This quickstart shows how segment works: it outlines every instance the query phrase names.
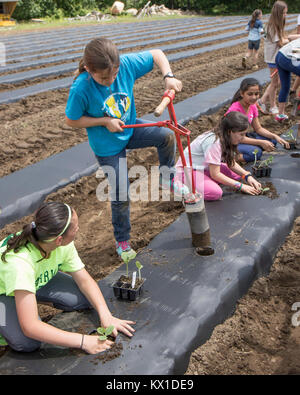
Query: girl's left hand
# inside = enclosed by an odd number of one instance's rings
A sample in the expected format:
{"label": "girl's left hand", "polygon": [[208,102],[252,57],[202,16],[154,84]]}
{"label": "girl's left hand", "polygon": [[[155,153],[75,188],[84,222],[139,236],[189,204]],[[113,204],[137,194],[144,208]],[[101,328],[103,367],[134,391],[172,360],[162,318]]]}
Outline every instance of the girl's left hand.
{"label": "girl's left hand", "polygon": [[102,326],[106,328],[107,327],[113,325],[114,327],[112,334],[116,337],[119,331],[130,337],[132,337],[132,336],[135,331],[129,324],[135,324],[135,322],[126,320],[119,319],[113,316],[112,316],[107,320],[102,320]]}
{"label": "girl's left hand", "polygon": [[275,137],[278,143],[279,143],[287,149],[291,148],[290,147],[289,143],[285,140],[278,136]]}
{"label": "girl's left hand", "polygon": [[259,190],[260,192],[261,188],[261,183],[258,182],[253,176],[249,176],[247,182],[248,180],[248,184],[253,187],[257,190]]}
{"label": "girl's left hand", "polygon": [[175,91],[176,92],[180,92],[182,89],[182,82],[179,80],[175,78],[165,78],[165,86],[167,90],[174,89]]}

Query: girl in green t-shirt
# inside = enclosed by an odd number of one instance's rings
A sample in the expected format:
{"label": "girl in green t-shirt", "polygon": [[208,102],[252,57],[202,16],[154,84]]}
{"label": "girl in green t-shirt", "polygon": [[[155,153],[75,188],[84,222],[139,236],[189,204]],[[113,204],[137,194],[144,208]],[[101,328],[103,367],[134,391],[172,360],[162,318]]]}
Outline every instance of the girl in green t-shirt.
{"label": "girl in green t-shirt", "polygon": [[80,348],[90,354],[95,354],[110,348],[112,341],[100,341],[97,336],[86,335],[61,330],[41,321],[38,314],[37,302],[51,302],[57,308],[67,311],[83,309],[92,307],[97,311],[102,327],[114,326],[113,336],[116,336],[119,330],[131,338],[134,330],[130,325],[133,321],[122,320],[112,316],[108,308],[101,291],[98,285],[87,272],[78,254],[73,242],[78,229],[78,217],[74,209],[63,203],[55,202],[49,202],[42,205],[37,211],[33,223],[23,226],[23,231],[9,236],[0,243],[0,339],[5,340],[7,344],[17,351],[33,351],[40,347],[41,342],[67,347]]}

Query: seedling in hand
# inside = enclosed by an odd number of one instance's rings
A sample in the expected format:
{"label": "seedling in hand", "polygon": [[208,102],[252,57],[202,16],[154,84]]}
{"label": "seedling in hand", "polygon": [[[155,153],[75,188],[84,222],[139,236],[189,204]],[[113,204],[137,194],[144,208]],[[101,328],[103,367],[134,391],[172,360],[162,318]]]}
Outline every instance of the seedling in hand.
{"label": "seedling in hand", "polygon": [[269,191],[271,189],[267,187],[265,188],[261,188],[261,194],[263,194]]}
{"label": "seedling in hand", "polygon": [[110,326],[106,328],[102,327],[98,327],[97,329],[97,333],[99,334],[99,340],[103,341],[107,340],[109,335],[111,335],[114,329],[114,326]]}

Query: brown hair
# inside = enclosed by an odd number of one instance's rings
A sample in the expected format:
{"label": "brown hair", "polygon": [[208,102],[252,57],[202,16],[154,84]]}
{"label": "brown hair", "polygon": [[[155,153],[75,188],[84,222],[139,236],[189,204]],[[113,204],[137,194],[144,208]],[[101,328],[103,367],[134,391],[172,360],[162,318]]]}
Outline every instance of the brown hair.
{"label": "brown hair", "polygon": [[273,6],[272,8],[270,17],[268,22],[266,31],[267,33],[267,38],[271,40],[275,36],[276,32],[279,38],[279,42],[283,42],[282,41],[284,35],[285,21],[285,17],[284,19],[283,14],[285,7],[287,10],[287,4],[283,1],[276,1]]}
{"label": "brown hair", "polygon": [[250,23],[250,26],[252,29],[259,15],[263,13],[262,12],[260,9],[257,9],[253,11],[252,16]]}
{"label": "brown hair", "polygon": [[232,99],[231,104],[238,101],[242,99],[241,93],[242,93],[246,92],[249,88],[253,86],[257,86],[261,89],[260,84],[258,80],[250,77],[251,78],[246,78],[241,81],[240,88],[237,90]]}
{"label": "brown hair", "polygon": [[236,111],[232,111],[222,118],[217,128],[214,129],[214,133],[216,134],[216,138],[219,138],[221,144],[222,154],[222,158],[226,163],[230,167],[234,165],[235,157],[237,153],[237,146],[233,145],[231,141],[230,133],[242,132],[248,129],[249,125],[248,117],[241,113]]}
{"label": "brown hair", "polygon": [[[23,230],[14,234],[8,236],[8,237],[2,245],[6,243],[7,247],[1,256],[2,261],[6,263],[5,257],[6,253],[12,250],[16,253],[20,250],[21,247],[27,247],[30,242],[41,252],[44,260],[47,254],[41,247],[38,242],[38,241],[42,242],[50,239],[60,234],[66,225],[69,218],[69,210],[66,204],[58,202],[49,202],[43,204],[36,212],[34,216],[34,221],[29,224],[23,226]],[[66,234],[70,226],[69,225],[62,235]]]}
{"label": "brown hair", "polygon": [[83,58],[79,61],[79,66],[75,73],[75,80],[82,72],[86,71],[84,66],[86,66],[93,72],[101,70],[117,68],[120,64],[120,60],[118,48],[116,46],[112,41],[106,38],[97,38],[90,41],[86,46],[84,50]]}

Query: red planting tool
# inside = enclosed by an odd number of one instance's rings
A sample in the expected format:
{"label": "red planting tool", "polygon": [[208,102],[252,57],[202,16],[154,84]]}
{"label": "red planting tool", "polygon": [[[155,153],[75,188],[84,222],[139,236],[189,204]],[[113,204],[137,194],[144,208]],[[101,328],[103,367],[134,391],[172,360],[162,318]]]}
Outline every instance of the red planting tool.
{"label": "red planting tool", "polygon": [[[168,106],[168,110],[170,119],[169,120],[154,122],[156,123],[147,123],[132,125],[125,125],[121,127],[126,128],[149,127],[155,126],[162,127],[166,127],[172,130],[175,134],[178,149],[181,159],[185,176],[186,183],[191,193],[185,197],[185,203],[196,203],[199,199],[196,192],[195,188],[195,184],[192,163],[192,159],[190,143],[190,137],[191,131],[186,128],[178,123],[177,121],[173,103],[175,96],[175,92],[173,89],[165,91],[161,103],[157,107],[154,112],[155,117],[159,117]],[[187,143],[189,159],[189,167],[191,170],[191,182],[187,169],[187,165],[180,136],[185,136],[187,139]]]}

